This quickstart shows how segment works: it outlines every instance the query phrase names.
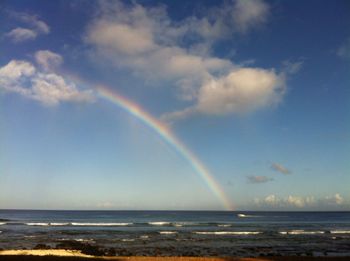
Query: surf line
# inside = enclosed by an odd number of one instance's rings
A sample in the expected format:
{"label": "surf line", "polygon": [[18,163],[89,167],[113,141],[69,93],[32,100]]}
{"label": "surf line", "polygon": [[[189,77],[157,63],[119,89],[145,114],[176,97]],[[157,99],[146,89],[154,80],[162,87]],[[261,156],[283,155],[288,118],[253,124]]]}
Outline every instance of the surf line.
{"label": "surf line", "polygon": [[218,183],[210,172],[200,160],[177,138],[164,123],[155,118],[143,109],[137,104],[119,94],[114,90],[105,86],[98,85],[97,90],[99,96],[111,102],[116,105],[120,108],[141,121],[147,126],[153,130],[164,140],[172,147],[190,164],[195,171],[205,182],[209,188],[218,198],[225,208],[227,210],[234,210],[232,203],[230,201],[225,194],[219,183]]}

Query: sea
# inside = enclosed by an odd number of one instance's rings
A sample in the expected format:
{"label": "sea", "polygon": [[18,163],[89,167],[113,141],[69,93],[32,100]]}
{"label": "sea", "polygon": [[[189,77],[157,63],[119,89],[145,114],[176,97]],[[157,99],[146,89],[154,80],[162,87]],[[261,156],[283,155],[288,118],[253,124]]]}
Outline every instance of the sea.
{"label": "sea", "polygon": [[246,212],[224,211],[58,211],[24,210],[0,210],[0,249],[68,248],[94,247],[108,250],[112,255],[165,256],[233,256],[244,257],[267,256],[350,256],[350,212]]}

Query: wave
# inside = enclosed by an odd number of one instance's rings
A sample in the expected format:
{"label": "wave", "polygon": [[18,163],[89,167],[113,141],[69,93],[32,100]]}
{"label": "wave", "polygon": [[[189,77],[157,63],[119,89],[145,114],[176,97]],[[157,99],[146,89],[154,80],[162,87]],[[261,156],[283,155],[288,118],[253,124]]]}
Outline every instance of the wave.
{"label": "wave", "polygon": [[170,222],[161,221],[157,221],[155,222],[148,222],[149,225],[156,226],[160,226],[169,225],[172,223]]}
{"label": "wave", "polygon": [[96,242],[92,239],[88,239],[78,238],[73,240],[79,242],[83,242],[86,243],[84,242],[90,243],[94,243]]}
{"label": "wave", "polygon": [[179,232],[173,231],[161,231],[158,233],[168,235],[172,234],[176,234]]}
{"label": "wave", "polygon": [[136,240],[134,239],[121,239],[121,241],[126,242],[132,242]]}
{"label": "wave", "polygon": [[237,217],[242,218],[249,218],[258,217],[262,217],[257,215],[252,215],[240,213],[239,214],[238,212]]}
{"label": "wave", "polygon": [[260,234],[263,232],[255,231],[212,231],[208,232],[204,231],[195,231],[197,232],[193,232],[193,233],[201,235],[255,235]]}
{"label": "wave", "polygon": [[326,232],[324,231],[313,231],[297,230],[292,230],[290,231],[280,231],[279,234],[286,235],[310,235],[319,234],[323,234]]}
{"label": "wave", "polygon": [[148,239],[150,237],[147,235],[142,235],[141,234],[140,239]]}
{"label": "wave", "polygon": [[69,223],[59,223],[55,222],[57,223],[50,223],[50,226],[67,226],[71,224]]}
{"label": "wave", "polygon": [[49,223],[45,223],[38,222],[34,223],[25,223],[26,225],[31,226],[50,226],[50,224]]}
{"label": "wave", "polygon": [[333,230],[329,232],[332,234],[350,234],[350,230]]}
{"label": "wave", "polygon": [[134,224],[132,223],[87,223],[71,222],[73,223],[69,223],[73,226],[105,226],[103,227],[108,226],[128,226]]}
{"label": "wave", "polygon": [[0,222],[0,225],[6,225],[8,223],[2,222]]}

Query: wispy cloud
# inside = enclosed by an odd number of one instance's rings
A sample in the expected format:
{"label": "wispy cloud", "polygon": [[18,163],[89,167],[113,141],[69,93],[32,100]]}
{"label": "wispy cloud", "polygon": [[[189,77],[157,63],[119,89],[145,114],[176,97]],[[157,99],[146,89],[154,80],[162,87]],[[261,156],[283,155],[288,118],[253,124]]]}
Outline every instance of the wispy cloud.
{"label": "wispy cloud", "polygon": [[336,52],[339,57],[346,59],[350,59],[350,37],[338,48],[337,52]]}
{"label": "wispy cloud", "polygon": [[42,69],[46,71],[52,71],[63,63],[63,59],[62,56],[56,53],[52,52],[48,50],[40,50],[35,53],[35,59],[38,65],[41,66]]}
{"label": "wispy cloud", "polygon": [[236,0],[234,6],[232,13],[232,17],[237,27],[240,32],[245,32],[250,29],[263,24],[267,21],[270,9],[270,6],[261,0]]}
{"label": "wispy cloud", "polygon": [[13,29],[4,35],[13,41],[15,43],[17,43],[36,39],[37,36],[43,34],[47,34],[50,32],[50,28],[45,22],[41,20],[35,15],[31,15],[24,13],[15,12],[11,11],[8,15],[23,23],[30,28],[18,27],[14,29]]}
{"label": "wispy cloud", "polygon": [[25,28],[19,27],[16,28],[5,34],[5,36],[12,39],[12,41],[16,43],[35,39],[37,36],[37,32],[36,32],[33,30]]}
{"label": "wispy cloud", "polygon": [[[40,70],[33,64],[27,61],[16,60],[12,60],[7,64],[1,67],[0,68],[0,89],[6,92],[19,94],[27,98],[35,100],[49,106],[53,106],[65,101],[75,102],[90,101],[94,100],[92,90],[79,90],[73,82],[68,81],[62,76],[52,71]],[[49,52],[51,57],[55,57],[55,62],[58,57],[63,61],[62,57],[52,52]],[[53,61],[38,59],[39,63],[45,61],[44,65],[47,66]]]}
{"label": "wispy cloud", "polygon": [[266,176],[256,176],[250,175],[252,176],[247,176],[247,179],[248,183],[254,184],[265,183],[270,181],[274,181],[272,180],[274,179]]}
{"label": "wispy cloud", "polygon": [[291,174],[291,171],[282,165],[277,163],[272,163],[271,165],[271,169],[272,169],[280,173],[287,175],[287,174]]}

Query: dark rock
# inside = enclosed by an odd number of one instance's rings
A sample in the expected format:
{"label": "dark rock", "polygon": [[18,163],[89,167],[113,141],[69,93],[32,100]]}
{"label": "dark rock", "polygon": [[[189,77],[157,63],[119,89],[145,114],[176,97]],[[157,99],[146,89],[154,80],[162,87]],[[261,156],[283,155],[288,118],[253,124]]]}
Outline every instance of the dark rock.
{"label": "dark rock", "polygon": [[33,248],[36,249],[51,249],[51,247],[47,245],[43,244],[38,244]]}

